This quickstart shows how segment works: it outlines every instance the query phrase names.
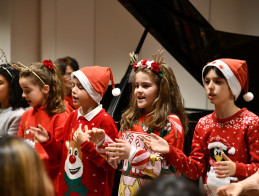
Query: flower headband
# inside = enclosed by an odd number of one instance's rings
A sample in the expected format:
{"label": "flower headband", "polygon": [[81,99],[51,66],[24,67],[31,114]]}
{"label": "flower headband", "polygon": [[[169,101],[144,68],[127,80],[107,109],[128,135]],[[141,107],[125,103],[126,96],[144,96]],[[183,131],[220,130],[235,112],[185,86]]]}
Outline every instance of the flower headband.
{"label": "flower headband", "polygon": [[135,72],[139,69],[137,68],[143,67],[147,68],[154,72],[155,74],[160,76],[161,78],[163,75],[163,74],[161,70],[159,65],[165,63],[163,62],[164,58],[162,55],[163,51],[158,50],[158,53],[154,55],[152,55],[153,59],[153,61],[146,60],[142,60],[138,62],[138,55],[133,52],[129,54],[131,58],[131,62],[130,65],[134,67]]}

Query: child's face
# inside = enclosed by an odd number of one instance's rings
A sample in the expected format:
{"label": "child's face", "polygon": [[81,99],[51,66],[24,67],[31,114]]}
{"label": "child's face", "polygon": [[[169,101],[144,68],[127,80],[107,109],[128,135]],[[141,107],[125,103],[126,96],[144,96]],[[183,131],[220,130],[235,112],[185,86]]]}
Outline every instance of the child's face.
{"label": "child's face", "polygon": [[233,101],[234,99],[234,97],[228,85],[227,81],[223,78],[218,77],[218,76],[214,70],[210,70],[204,79],[204,85],[208,98],[212,104],[217,105],[221,105],[228,102],[229,101]]}
{"label": "child's face", "polygon": [[76,106],[81,106],[85,114],[89,112],[96,107],[97,104],[88,93],[80,82],[75,76],[72,82],[72,90],[73,104]]}
{"label": "child's face", "polygon": [[9,84],[5,77],[4,76],[0,74],[0,97],[1,109],[4,109],[9,107]]}
{"label": "child's face", "polygon": [[72,85],[71,78],[71,74],[74,70],[73,69],[69,64],[66,68],[65,73],[63,76],[63,83],[65,88],[67,92],[71,92]]}
{"label": "child's face", "polygon": [[29,105],[33,107],[37,106],[41,107],[40,106],[44,105],[46,94],[46,93],[43,88],[40,87],[40,86],[33,83],[32,84],[32,79],[29,77],[22,77],[19,79],[19,83],[23,91],[22,97],[25,98]]}
{"label": "child's face", "polygon": [[144,111],[148,113],[152,111],[153,107],[152,106],[153,102],[154,102],[158,95],[158,87],[153,77],[152,78],[149,74],[142,72],[138,72],[135,76],[135,84],[134,95],[136,98],[138,107],[142,109],[144,109]]}

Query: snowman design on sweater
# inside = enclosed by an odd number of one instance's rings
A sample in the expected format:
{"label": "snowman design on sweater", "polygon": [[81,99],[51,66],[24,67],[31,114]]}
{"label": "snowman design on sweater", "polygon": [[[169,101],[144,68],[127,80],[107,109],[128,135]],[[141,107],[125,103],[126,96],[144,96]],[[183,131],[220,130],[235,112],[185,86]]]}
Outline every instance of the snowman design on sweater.
{"label": "snowman design on sweater", "polygon": [[222,152],[224,152],[228,157],[228,154],[230,154],[234,155],[235,153],[235,148],[230,146],[225,139],[220,137],[221,136],[215,136],[217,137],[213,137],[209,140],[208,149],[210,149],[210,154],[209,169],[207,173],[208,178],[207,179],[207,187],[210,192],[206,194],[213,196],[217,196],[216,189],[223,186],[231,183],[231,181],[237,181],[237,178],[233,177],[219,178],[217,178],[217,174],[215,172],[213,168],[215,162],[224,161],[224,159],[222,156]]}
{"label": "snowman design on sweater", "polygon": [[[88,191],[88,190],[82,183],[83,166],[82,159],[82,154],[80,146],[78,143],[71,139],[71,140],[70,141],[66,141],[66,146],[68,150],[67,158],[66,159],[64,168],[65,170],[64,177],[66,184],[68,188],[67,192],[65,194],[69,196],[71,192],[77,193],[82,196],[84,196]],[[71,137],[72,138],[74,131],[72,130],[70,138]]]}

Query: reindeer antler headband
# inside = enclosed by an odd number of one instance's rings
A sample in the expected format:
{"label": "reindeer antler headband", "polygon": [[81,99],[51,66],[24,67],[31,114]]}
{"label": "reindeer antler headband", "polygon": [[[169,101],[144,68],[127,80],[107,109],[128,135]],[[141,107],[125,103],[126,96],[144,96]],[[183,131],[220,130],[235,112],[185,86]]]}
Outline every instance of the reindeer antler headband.
{"label": "reindeer antler headband", "polygon": [[164,61],[164,57],[162,55],[164,51],[162,50],[158,50],[158,53],[152,55],[153,59],[153,61],[146,60],[142,60],[138,62],[138,54],[134,54],[134,52],[130,53],[129,55],[131,59],[131,61],[130,65],[132,65],[135,71],[136,72],[140,67],[144,67],[149,69],[161,77],[163,76],[162,70],[161,72],[160,70],[160,66],[158,65],[164,64],[163,59]]}
{"label": "reindeer antler headband", "polygon": [[[32,69],[27,66],[23,65],[23,64],[19,62],[16,64],[11,64],[13,67],[20,71],[28,71],[32,73],[34,75],[45,85],[45,83],[38,74],[35,73]],[[45,60],[42,62],[45,67],[51,71],[53,70],[53,64],[51,60]]]}
{"label": "reindeer antler headband", "polygon": [[30,72],[35,76],[45,85],[45,82],[37,75],[39,74],[37,74],[30,68],[24,65],[20,62],[16,63],[18,64],[11,64],[11,66],[12,66],[16,69],[20,71],[29,71]]}
{"label": "reindeer antler headband", "polygon": [[[0,60],[0,64],[9,64],[7,62],[7,58],[5,53],[3,49],[0,49],[1,53]],[[9,70],[5,67],[4,66],[0,66],[0,68],[4,69],[10,76],[12,79],[13,77],[13,76]]]}
{"label": "reindeer antler headband", "polygon": [[0,49],[1,53],[0,60],[0,64],[7,64],[7,58],[5,53],[3,49]]}

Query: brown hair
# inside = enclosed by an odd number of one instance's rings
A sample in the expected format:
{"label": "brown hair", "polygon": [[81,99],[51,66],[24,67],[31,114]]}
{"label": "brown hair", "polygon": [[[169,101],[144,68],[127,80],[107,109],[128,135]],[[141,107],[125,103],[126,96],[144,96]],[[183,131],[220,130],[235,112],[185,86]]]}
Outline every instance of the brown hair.
{"label": "brown hair", "polygon": [[[177,115],[181,122],[184,129],[185,133],[187,133],[188,127],[188,121],[183,105],[183,100],[174,74],[171,68],[164,63],[159,65],[162,76],[156,74],[148,68],[144,67],[139,67],[136,73],[143,72],[149,74],[152,78],[153,76],[159,90],[158,95],[153,104],[153,109],[147,116],[149,119],[146,125],[151,128],[156,129],[160,129],[163,127],[167,120],[168,115],[173,114]],[[121,127],[123,131],[130,129],[133,125],[135,121],[139,119],[143,112],[143,109],[138,108],[136,99],[133,92],[134,92],[135,87],[133,82],[130,103],[128,109],[122,114]]]}
{"label": "brown hair", "polygon": [[226,80],[227,82],[226,78],[223,74],[217,67],[213,66],[207,65],[204,70],[203,72],[203,76],[202,76],[204,80],[206,76],[210,70],[214,70],[216,72],[217,76],[221,78]]}
{"label": "brown hair", "polygon": [[[52,70],[47,67],[42,63],[38,62],[34,62],[36,63],[32,63],[29,67],[32,71],[28,70],[24,70],[20,72],[20,77],[31,77],[34,84],[39,85],[42,89],[45,84],[50,88],[48,96],[45,105],[46,103],[46,107],[45,109],[48,115],[52,116],[56,114],[61,113],[65,111],[64,96],[64,89],[63,84],[61,78],[62,77],[59,68],[54,64],[53,63],[53,68]],[[39,77],[39,78],[35,76],[36,73]],[[33,70],[35,74],[32,73]],[[45,83],[44,85],[43,82]]]}
{"label": "brown hair", "polygon": [[77,61],[75,61],[77,60],[71,57],[67,56],[66,57],[57,59],[55,62],[55,64],[59,65],[60,69],[62,75],[65,75],[66,70],[67,66],[71,66],[75,72],[76,71],[79,69],[79,65]]}
{"label": "brown hair", "polygon": [[14,136],[3,136],[0,140],[0,188],[2,196],[54,196],[54,191],[52,183],[48,176],[42,161],[39,157],[36,151],[28,144],[22,139]]}

